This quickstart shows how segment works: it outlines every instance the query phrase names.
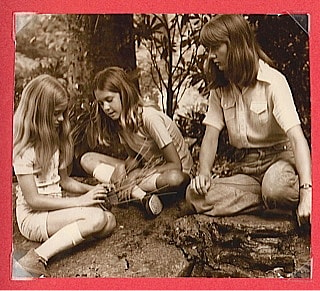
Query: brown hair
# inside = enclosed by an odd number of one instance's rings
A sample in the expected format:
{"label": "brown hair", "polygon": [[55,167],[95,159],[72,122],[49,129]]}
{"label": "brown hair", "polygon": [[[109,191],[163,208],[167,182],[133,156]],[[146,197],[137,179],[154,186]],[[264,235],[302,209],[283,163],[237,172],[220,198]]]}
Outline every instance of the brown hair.
{"label": "brown hair", "polygon": [[260,58],[272,66],[272,61],[262,50],[256,40],[255,37],[254,31],[246,19],[242,15],[228,14],[214,16],[209,22],[205,24],[201,31],[200,38],[200,42],[206,47],[210,48],[219,46],[224,42],[227,46],[228,50],[226,67],[224,72],[218,70],[212,60],[208,59],[205,66],[209,82],[210,80],[210,87],[215,88],[225,86],[230,82],[243,87],[248,86],[255,83],[259,66],[258,64]]}

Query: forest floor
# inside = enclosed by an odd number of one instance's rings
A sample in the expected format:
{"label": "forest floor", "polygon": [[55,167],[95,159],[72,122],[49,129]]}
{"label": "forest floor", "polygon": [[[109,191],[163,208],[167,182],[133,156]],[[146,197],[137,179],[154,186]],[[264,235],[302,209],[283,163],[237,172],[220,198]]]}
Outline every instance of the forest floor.
{"label": "forest floor", "polygon": [[[172,238],[172,233],[177,226],[176,220],[185,216],[185,204],[183,200],[167,202],[161,214],[153,220],[146,217],[145,211],[140,203],[134,202],[113,207],[112,212],[116,217],[117,225],[113,233],[105,239],[91,239],[67,251],[57,255],[49,261],[48,268],[52,278],[61,278],[79,277],[90,278],[173,278],[190,276],[190,267],[192,263],[188,256],[188,252],[181,247],[177,247]],[[31,276],[22,270],[16,262],[21,257],[31,248],[37,247],[39,243],[29,241],[22,236],[18,230],[13,203],[13,275],[13,279],[19,279]],[[303,245],[301,253],[295,258],[298,263],[309,261],[309,245]],[[192,232],[193,226],[186,226],[186,233]],[[193,234],[199,237],[201,228]],[[308,278],[310,270],[302,276]],[[277,220],[275,220],[275,228],[277,228]],[[15,187],[15,181],[12,186]]]}
{"label": "forest floor", "polygon": [[[117,221],[117,226],[113,233],[108,238],[99,240],[89,240],[72,249],[54,257],[49,261],[48,270],[52,277],[86,277],[90,278],[109,277],[121,278],[130,277],[175,277],[180,276],[180,272],[187,266],[187,262],[183,255],[182,251],[172,244],[166,236],[166,231],[170,229],[170,225],[181,216],[181,201],[166,205],[162,213],[156,219],[149,219],[145,216],[145,212],[141,205],[137,203],[132,203],[112,208],[112,212],[115,216]],[[19,231],[15,220],[13,226],[14,232],[13,237],[14,259],[18,259],[31,248],[39,246],[39,244],[25,239]],[[21,276],[17,272],[15,276]]]}

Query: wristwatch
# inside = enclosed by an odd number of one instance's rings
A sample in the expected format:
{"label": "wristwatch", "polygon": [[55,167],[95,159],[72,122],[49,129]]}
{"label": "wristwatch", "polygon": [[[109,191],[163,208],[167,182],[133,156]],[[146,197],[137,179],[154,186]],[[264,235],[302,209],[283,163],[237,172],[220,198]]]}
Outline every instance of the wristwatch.
{"label": "wristwatch", "polygon": [[299,189],[307,189],[312,188],[312,185],[307,183],[300,185]]}

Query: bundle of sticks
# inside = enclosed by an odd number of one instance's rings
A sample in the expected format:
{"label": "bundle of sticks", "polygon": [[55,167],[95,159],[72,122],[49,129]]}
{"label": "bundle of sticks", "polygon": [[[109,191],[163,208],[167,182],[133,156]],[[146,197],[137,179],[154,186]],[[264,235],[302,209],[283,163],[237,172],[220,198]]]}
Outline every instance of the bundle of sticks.
{"label": "bundle of sticks", "polygon": [[[139,199],[133,198],[131,194],[134,187],[139,185],[143,180],[149,177],[157,172],[155,168],[160,165],[164,162],[162,159],[153,157],[145,162],[142,167],[137,170],[133,176],[130,176],[130,172],[133,170],[134,166],[126,169],[126,173],[120,176],[118,181],[109,184],[105,186],[107,192],[107,196],[104,203],[100,203],[100,207],[105,210],[111,210],[112,207],[121,204],[128,203]],[[162,192],[167,186],[165,186],[160,189],[147,193],[152,194],[157,193],[160,195],[166,195],[175,194],[175,192]],[[136,158],[138,163],[142,162],[143,156],[137,154]]]}

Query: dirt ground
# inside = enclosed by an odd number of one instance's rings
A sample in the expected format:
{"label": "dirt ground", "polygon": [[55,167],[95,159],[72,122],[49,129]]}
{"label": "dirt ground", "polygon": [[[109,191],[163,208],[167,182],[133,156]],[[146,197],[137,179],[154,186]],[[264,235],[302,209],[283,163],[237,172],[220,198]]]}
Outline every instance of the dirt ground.
{"label": "dirt ground", "polygon": [[[166,230],[170,228],[170,224],[181,215],[180,202],[175,202],[166,206],[161,215],[154,219],[149,219],[145,217],[145,213],[139,203],[133,203],[115,207],[112,209],[117,221],[117,227],[110,237],[100,240],[90,240],[68,251],[54,257],[49,261],[48,270],[52,277],[81,277],[96,278],[113,277],[117,278],[152,277],[178,277],[180,273],[188,264],[181,250],[171,243],[166,235]],[[20,233],[14,221],[14,234],[13,238],[14,258],[18,259],[31,248],[38,246],[38,243],[27,241]]]}
{"label": "dirt ground", "polygon": [[[160,216],[154,219],[148,219],[141,204],[134,202],[113,207],[111,212],[115,215],[117,222],[116,228],[109,238],[98,240],[92,239],[52,258],[49,262],[48,267],[51,277],[58,278],[80,277],[93,278],[164,278],[169,278],[190,276],[188,269],[193,264],[186,259],[187,253],[183,248],[179,248],[172,242],[172,230],[176,228],[175,221],[179,218],[185,216],[186,212],[184,200],[167,202]],[[13,278],[18,278],[30,276],[22,271],[15,262],[30,249],[39,245],[24,238],[20,233],[16,224],[13,204]],[[308,243],[305,251],[295,258],[299,264],[308,261],[309,256],[308,249]],[[296,276],[307,278],[310,274],[310,268],[306,273]]]}

